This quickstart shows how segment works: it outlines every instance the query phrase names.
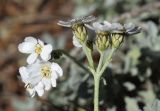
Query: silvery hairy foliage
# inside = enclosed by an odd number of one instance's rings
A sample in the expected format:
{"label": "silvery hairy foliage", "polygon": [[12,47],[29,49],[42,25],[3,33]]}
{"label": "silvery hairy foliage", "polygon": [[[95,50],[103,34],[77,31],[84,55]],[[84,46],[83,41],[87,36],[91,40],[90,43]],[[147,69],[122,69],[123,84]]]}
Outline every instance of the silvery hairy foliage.
{"label": "silvery hairy foliage", "polygon": [[160,100],[156,99],[151,106],[146,107],[144,108],[145,110],[143,111],[160,111]]}

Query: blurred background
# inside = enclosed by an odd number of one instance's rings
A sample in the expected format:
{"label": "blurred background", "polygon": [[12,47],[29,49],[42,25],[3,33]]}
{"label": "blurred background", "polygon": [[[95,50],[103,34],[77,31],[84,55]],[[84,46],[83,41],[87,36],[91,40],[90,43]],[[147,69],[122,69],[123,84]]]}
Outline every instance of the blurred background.
{"label": "blurred background", "polygon": [[[96,16],[99,22],[105,20],[112,22],[129,23],[131,22],[143,28],[142,33],[141,33],[132,37],[126,38],[123,45],[114,56],[112,62],[101,79],[100,94],[100,111],[135,111],[144,110],[145,106],[147,111],[156,111],[149,108],[154,100],[160,98],[160,0],[0,0],[0,111],[93,111],[93,77],[65,56],[63,56],[59,59],[53,59],[63,67],[64,71],[64,76],[59,79],[57,87],[48,92],[41,98],[37,97],[31,98],[25,89],[19,75],[18,68],[23,65],[26,65],[26,56],[17,51],[17,46],[27,36],[33,36],[53,45],[54,49],[63,49],[74,57],[81,63],[86,63],[85,56],[81,50],[82,49],[75,48],[72,44],[72,32],[70,29],[58,26],[57,21],[81,16],[92,15]],[[99,58],[99,54],[95,51],[93,56],[95,61],[97,62]],[[159,111],[160,108],[156,110]]]}

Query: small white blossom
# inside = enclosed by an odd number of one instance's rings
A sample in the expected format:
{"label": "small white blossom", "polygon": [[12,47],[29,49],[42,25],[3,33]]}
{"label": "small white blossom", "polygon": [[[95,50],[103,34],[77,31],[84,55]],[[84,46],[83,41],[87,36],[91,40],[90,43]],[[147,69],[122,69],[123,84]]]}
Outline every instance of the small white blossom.
{"label": "small white blossom", "polygon": [[41,40],[38,39],[38,40],[32,37],[26,37],[24,41],[25,42],[20,43],[18,47],[18,48],[20,52],[30,54],[27,59],[27,63],[30,64],[34,63],[39,56],[40,56],[42,60],[47,61],[51,58],[52,47],[53,46],[49,44],[45,45],[44,44]]}
{"label": "small white blossom", "polygon": [[112,30],[112,24],[107,21],[103,21],[105,22],[94,22],[92,27],[91,25],[91,29],[95,30],[97,32],[103,32]]}
{"label": "small white blossom", "polygon": [[52,62],[53,63],[49,62],[46,62],[37,60],[34,64],[28,65],[29,66],[25,67],[24,66],[19,68],[19,71],[23,82],[27,85],[29,85],[29,87],[27,87],[27,89],[31,95],[34,95],[36,91],[40,97],[41,96],[42,96],[44,92],[44,90],[48,90],[52,87],[56,87],[56,80],[58,77],[63,75],[63,71],[61,67],[56,63]]}
{"label": "small white blossom", "polygon": [[87,37],[87,32],[86,27],[89,27],[89,24],[96,20],[97,19],[93,16],[87,16],[83,17],[80,17],[75,19],[71,19],[66,21],[59,21],[58,24],[59,25],[66,27],[71,27],[73,31],[73,45],[80,48],[81,46],[82,48],[82,45],[86,40],[88,36]]}

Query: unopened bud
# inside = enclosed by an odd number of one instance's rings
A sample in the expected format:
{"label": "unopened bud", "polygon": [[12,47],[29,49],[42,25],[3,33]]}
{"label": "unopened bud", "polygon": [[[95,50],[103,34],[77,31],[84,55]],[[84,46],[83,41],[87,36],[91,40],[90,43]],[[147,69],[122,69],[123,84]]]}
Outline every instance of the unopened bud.
{"label": "unopened bud", "polygon": [[84,43],[87,37],[87,32],[85,27],[84,24],[76,24],[72,26],[73,32],[74,33],[76,38],[82,43]]}
{"label": "unopened bud", "polygon": [[102,51],[106,50],[109,46],[109,33],[105,32],[99,32],[101,33],[97,33],[96,41],[95,41],[97,49],[100,51]]}
{"label": "unopened bud", "polygon": [[117,48],[121,46],[119,45],[121,45],[123,41],[124,35],[123,33],[113,33],[111,37],[112,45],[113,48]]}

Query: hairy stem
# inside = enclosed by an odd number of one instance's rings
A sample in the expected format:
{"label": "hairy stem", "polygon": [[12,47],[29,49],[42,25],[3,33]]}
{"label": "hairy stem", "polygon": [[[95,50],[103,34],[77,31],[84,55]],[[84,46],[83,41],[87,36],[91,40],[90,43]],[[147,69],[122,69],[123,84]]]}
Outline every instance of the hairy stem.
{"label": "hairy stem", "polygon": [[111,60],[114,52],[115,50],[113,47],[109,55],[105,61],[105,63],[99,73],[100,76],[100,78],[107,67]]}
{"label": "hairy stem", "polygon": [[105,61],[104,66],[103,63],[104,53],[101,53],[101,55],[97,70],[96,71],[93,75],[94,77],[94,111],[99,111],[99,91],[100,79],[103,73],[110,62],[112,57],[115,50],[116,49],[112,49],[111,52]]}
{"label": "hairy stem", "polygon": [[78,66],[84,70],[89,73],[91,73],[87,68],[78,61],[72,56],[67,52],[63,50],[58,49],[54,51],[59,51],[60,52],[70,59],[73,61],[71,62],[73,62]]}
{"label": "hairy stem", "polygon": [[103,52],[101,53],[100,54],[100,59],[98,64],[98,68],[97,68],[96,72],[99,72],[101,69],[103,65],[103,60],[105,53]]}
{"label": "hairy stem", "polygon": [[86,55],[89,65],[89,66],[93,71],[94,69],[94,62],[93,61],[92,54],[91,50],[86,50],[88,49],[86,45],[83,45],[82,47]]}
{"label": "hairy stem", "polygon": [[100,81],[100,77],[98,76],[94,76],[94,111],[99,111],[99,89]]}

